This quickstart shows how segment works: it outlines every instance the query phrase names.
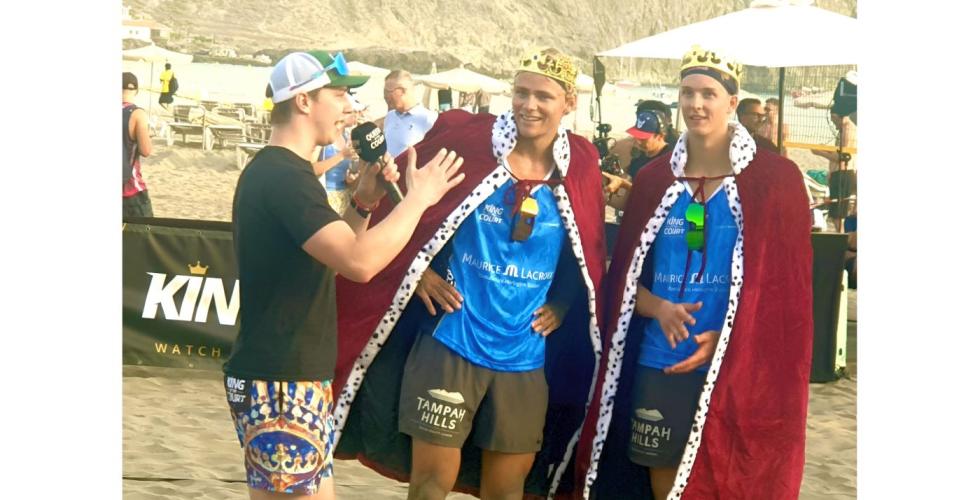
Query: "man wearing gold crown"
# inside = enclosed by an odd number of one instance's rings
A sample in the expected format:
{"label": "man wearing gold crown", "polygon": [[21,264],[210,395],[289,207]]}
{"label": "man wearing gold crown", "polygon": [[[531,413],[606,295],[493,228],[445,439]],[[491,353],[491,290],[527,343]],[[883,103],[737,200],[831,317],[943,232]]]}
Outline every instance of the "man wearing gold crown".
{"label": "man wearing gold crown", "polygon": [[[424,140],[416,146],[420,162],[448,146],[466,158],[464,183],[425,213],[409,245],[392,264],[367,285],[337,278],[342,349],[337,375],[338,457],[356,458],[387,476],[410,482],[409,498],[443,498],[454,489],[487,498],[522,498],[525,493],[540,496],[573,487],[569,464],[597,374],[600,351],[601,281],[604,269],[603,202],[597,152],[588,140],[563,129],[560,120],[576,106],[574,83],[577,72],[570,59],[553,49],[535,50],[521,59],[514,81],[512,109],[498,116],[451,110],[441,114]],[[391,207],[384,202],[378,210],[382,215]]]}
{"label": "man wearing gold crown", "polygon": [[796,164],[772,152],[758,149],[747,129],[729,119],[736,107],[741,64],[695,45],[682,61],[679,104],[688,128],[669,155],[660,156],[639,172],[630,196],[606,282],[609,311],[600,376],[576,456],[576,492],[584,498],[613,499],[651,498],[797,499],[802,478],[812,339],[811,253],[807,196]]}

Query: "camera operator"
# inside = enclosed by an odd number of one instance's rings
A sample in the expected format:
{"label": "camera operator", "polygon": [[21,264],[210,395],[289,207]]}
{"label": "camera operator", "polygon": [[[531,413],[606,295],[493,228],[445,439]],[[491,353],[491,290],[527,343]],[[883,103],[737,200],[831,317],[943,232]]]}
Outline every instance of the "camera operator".
{"label": "camera operator", "polygon": [[[632,159],[627,170],[630,179],[634,179],[641,168],[662,154],[669,154],[677,140],[677,136],[670,119],[670,108],[662,102],[654,100],[644,100],[637,103],[636,124],[626,131],[634,140]],[[607,204],[621,210],[625,207],[631,183],[622,177],[603,172],[608,182],[606,186],[607,196]]]}

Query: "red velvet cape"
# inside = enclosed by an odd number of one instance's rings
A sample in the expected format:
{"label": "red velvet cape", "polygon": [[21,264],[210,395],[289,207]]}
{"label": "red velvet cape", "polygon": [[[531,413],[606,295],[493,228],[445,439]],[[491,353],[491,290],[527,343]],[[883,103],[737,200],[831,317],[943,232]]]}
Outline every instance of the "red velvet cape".
{"label": "red velvet cape", "polygon": [[[416,333],[415,325],[425,312],[418,298],[411,297],[419,276],[432,260],[424,255],[444,225],[449,227],[465,218],[453,215],[460,208],[479,203],[470,193],[489,182],[496,182],[498,164],[490,143],[495,117],[455,110],[442,113],[423,141],[415,146],[420,167],[443,147],[456,151],[464,160],[465,180],[425,213],[406,248],[381,273],[364,285],[337,276],[338,326],[338,357],[334,388],[338,426],[337,458],[356,458],[386,476],[407,482],[410,463],[410,439],[397,431],[397,398],[404,361]],[[545,368],[549,383],[549,408],[544,441],[526,485],[532,495],[542,495],[563,480],[562,489],[572,489],[571,467],[566,467],[574,450],[574,437],[584,420],[590,390],[597,374],[602,312],[601,284],[606,256],[603,226],[604,204],[597,153],[588,140],[568,132],[570,162],[563,181],[578,234],[568,234],[581,242],[582,257],[571,271],[581,276],[584,268],[592,284],[591,294],[585,287],[560,328],[548,337]],[[479,453],[472,445],[463,445],[463,462],[455,490],[478,493]],[[372,222],[382,220],[392,207],[386,198],[372,216]],[[398,158],[403,193],[406,154]]]}
{"label": "red velvet cape", "polygon": [[[810,222],[804,185],[795,163],[761,149],[735,179],[742,210],[744,271],[740,295],[736,297],[734,322],[720,369],[716,359],[710,371],[718,370],[699,443],[688,444],[681,462],[694,457],[687,479],[679,477],[669,498],[700,499],[797,499],[805,461],[804,449],[813,330],[812,310]],[[576,457],[576,499],[588,488],[592,498],[605,499],[651,498],[647,471],[628,460],[630,392],[644,318],[634,315],[629,322],[621,360],[612,359],[613,335],[619,322],[627,321],[621,314],[629,268],[648,224],[676,178],[669,155],[663,155],[641,170],[630,197],[606,281],[607,317],[604,332],[604,352],[598,381]],[[617,383],[609,385],[607,369],[611,363],[622,363]],[[590,477],[588,469],[596,463],[596,476]],[[606,437],[595,438],[608,425]]]}

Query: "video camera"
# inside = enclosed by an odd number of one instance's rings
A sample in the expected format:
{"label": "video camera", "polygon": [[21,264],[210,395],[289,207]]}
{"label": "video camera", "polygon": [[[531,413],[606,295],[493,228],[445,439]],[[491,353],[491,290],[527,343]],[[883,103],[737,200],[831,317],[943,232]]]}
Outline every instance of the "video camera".
{"label": "video camera", "polygon": [[621,177],[625,176],[625,172],[621,166],[618,157],[610,151],[611,148],[610,141],[615,145],[615,140],[609,136],[611,129],[611,124],[599,123],[596,128],[596,134],[592,140],[593,145],[597,148],[601,162],[600,167],[602,171]]}
{"label": "video camera", "polygon": [[598,151],[601,162],[600,167],[602,171],[618,176],[623,177],[626,175],[620,164],[617,156],[610,151],[611,148],[610,141],[615,145],[615,140],[609,136],[612,128],[610,124],[602,123],[601,112],[601,90],[604,85],[605,79],[605,69],[603,64],[599,61],[598,57],[594,57],[593,62],[593,74],[595,85],[595,96],[598,114],[598,123],[596,129],[596,134],[591,141]]}

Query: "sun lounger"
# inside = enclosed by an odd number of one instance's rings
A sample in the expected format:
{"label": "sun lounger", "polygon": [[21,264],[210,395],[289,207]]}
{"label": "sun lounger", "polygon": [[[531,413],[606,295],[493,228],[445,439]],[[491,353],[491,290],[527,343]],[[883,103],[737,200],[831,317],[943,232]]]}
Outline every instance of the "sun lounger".
{"label": "sun lounger", "polygon": [[229,117],[241,122],[245,122],[245,113],[242,109],[238,108],[226,107],[217,107],[212,111],[221,116]]}
{"label": "sun lounger", "polygon": [[244,127],[241,125],[210,125],[206,127],[214,138],[214,142],[220,146],[224,147],[230,144],[235,144],[243,142],[246,140]]}
{"label": "sun lounger", "polygon": [[174,144],[175,136],[179,134],[182,138],[182,142],[187,145],[187,135],[197,136],[201,136],[202,149],[207,150],[211,149],[211,138],[209,133],[205,124],[205,114],[204,109],[198,106],[188,105],[178,105],[174,104],[173,109],[174,121],[169,124],[166,135],[168,147]]}
{"label": "sun lounger", "polygon": [[256,123],[250,123],[246,125],[246,135],[249,142],[258,143],[268,143],[271,133],[271,125]]}
{"label": "sun lounger", "polygon": [[265,144],[253,143],[246,143],[244,142],[236,144],[236,153],[237,165],[240,170],[244,169],[247,164],[255,154],[265,146]]}
{"label": "sun lounger", "polygon": [[245,116],[245,119],[250,121],[255,119],[255,110],[254,106],[250,103],[234,103],[233,105],[234,107],[242,110]]}
{"label": "sun lounger", "polygon": [[199,104],[207,110],[210,111],[219,106],[221,104],[217,101],[207,100],[202,100]]}

